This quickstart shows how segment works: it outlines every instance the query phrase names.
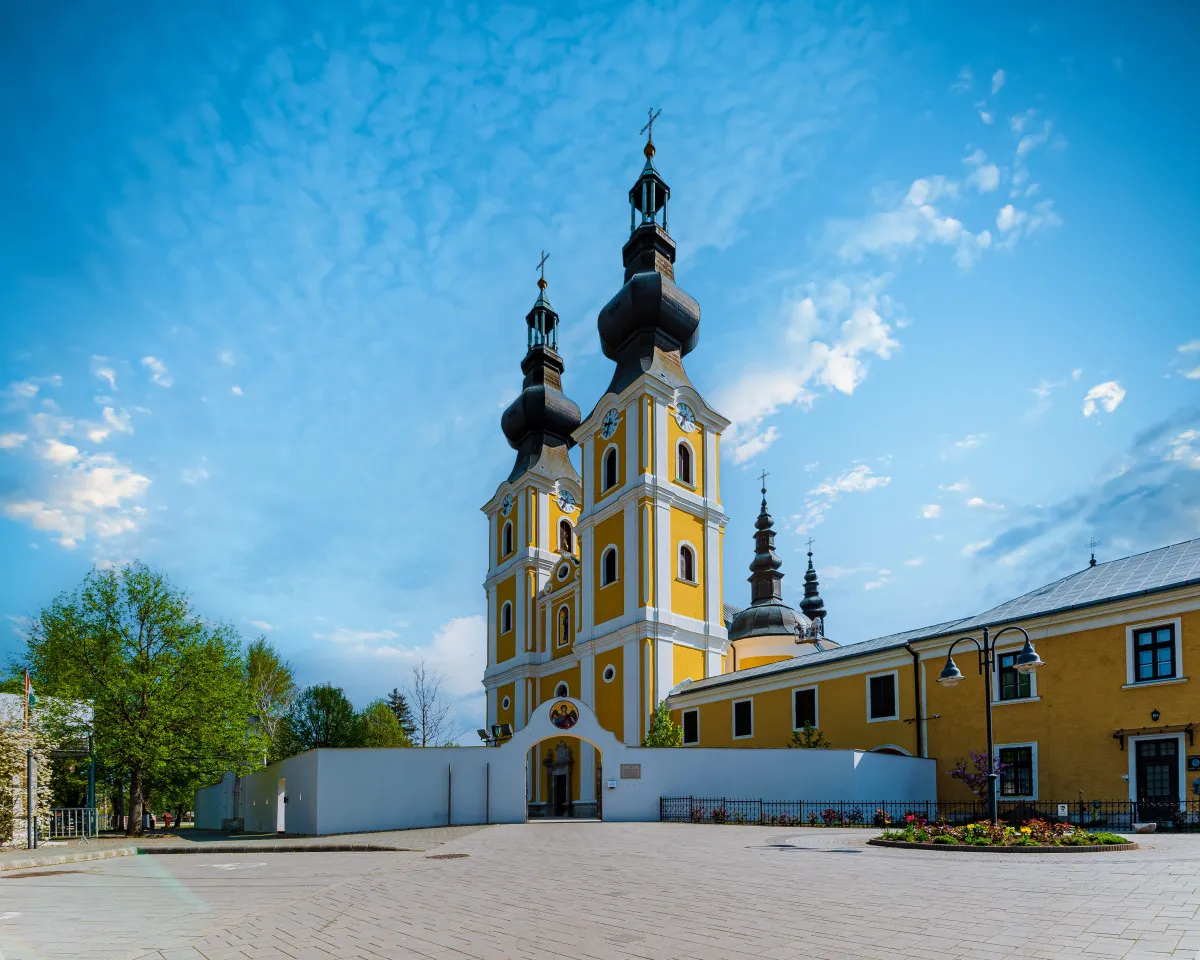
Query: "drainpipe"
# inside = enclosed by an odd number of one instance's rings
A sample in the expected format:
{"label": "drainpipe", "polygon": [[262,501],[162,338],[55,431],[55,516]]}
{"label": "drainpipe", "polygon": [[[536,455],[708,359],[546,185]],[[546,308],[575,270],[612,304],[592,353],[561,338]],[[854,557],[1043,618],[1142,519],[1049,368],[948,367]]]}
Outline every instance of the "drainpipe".
{"label": "drainpipe", "polygon": [[924,757],[925,753],[922,723],[922,703],[919,662],[920,662],[919,654],[909,643],[905,643],[905,648],[913,658],[914,682],[914,705],[917,752],[917,757]]}

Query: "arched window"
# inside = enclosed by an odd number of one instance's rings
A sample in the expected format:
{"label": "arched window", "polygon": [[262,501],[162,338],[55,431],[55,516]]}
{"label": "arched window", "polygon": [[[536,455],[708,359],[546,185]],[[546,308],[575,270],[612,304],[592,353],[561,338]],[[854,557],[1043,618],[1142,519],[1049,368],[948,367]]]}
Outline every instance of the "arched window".
{"label": "arched window", "polygon": [[617,485],[619,472],[618,465],[618,454],[615,446],[609,448],[604,455],[603,468],[603,482],[602,489],[607,490]]}
{"label": "arched window", "polygon": [[505,600],[501,613],[501,626],[500,631],[502,634],[510,632],[513,628],[513,608],[511,602]]}
{"label": "arched window", "polygon": [[506,556],[513,552],[513,525],[511,520],[505,522],[502,537],[502,556]]}
{"label": "arched window", "polygon": [[566,646],[570,641],[570,615],[568,606],[562,606],[559,611],[559,627],[558,646]]}
{"label": "arched window", "polygon": [[692,548],[687,545],[681,545],[679,553],[679,571],[678,575],[681,580],[691,583],[696,583],[696,569],[695,554]]}
{"label": "arched window", "polygon": [[618,556],[616,546],[609,546],[604,552],[602,556],[601,571],[601,587],[606,586],[617,581],[618,565]]}
{"label": "arched window", "polygon": [[566,519],[562,519],[559,524],[559,548],[561,553],[573,553],[573,531],[570,522]]}
{"label": "arched window", "polygon": [[556,685],[554,693],[555,697],[569,697],[569,691],[567,683],[565,682],[560,682]]}
{"label": "arched window", "polygon": [[693,466],[693,453],[689,444],[681,440],[677,446],[677,480],[689,485],[694,485]]}

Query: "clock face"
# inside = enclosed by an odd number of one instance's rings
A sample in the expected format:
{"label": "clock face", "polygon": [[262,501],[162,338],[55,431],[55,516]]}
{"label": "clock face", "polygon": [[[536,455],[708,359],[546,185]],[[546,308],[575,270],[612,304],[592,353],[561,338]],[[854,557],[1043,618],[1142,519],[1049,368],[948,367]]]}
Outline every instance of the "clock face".
{"label": "clock face", "polygon": [[501,505],[501,513],[505,516],[509,515],[513,506],[513,498],[511,494],[506,494]]}
{"label": "clock face", "polygon": [[602,427],[601,434],[604,439],[608,439],[615,433],[620,421],[620,414],[616,409],[612,409],[606,414],[602,423]]}
{"label": "clock face", "polygon": [[557,500],[559,506],[562,511],[568,513],[572,513],[576,507],[576,500],[569,490],[560,490]]}
{"label": "clock face", "polygon": [[677,406],[676,413],[676,418],[679,425],[682,430],[689,433],[695,430],[696,426],[694,413],[686,403],[681,403]]}

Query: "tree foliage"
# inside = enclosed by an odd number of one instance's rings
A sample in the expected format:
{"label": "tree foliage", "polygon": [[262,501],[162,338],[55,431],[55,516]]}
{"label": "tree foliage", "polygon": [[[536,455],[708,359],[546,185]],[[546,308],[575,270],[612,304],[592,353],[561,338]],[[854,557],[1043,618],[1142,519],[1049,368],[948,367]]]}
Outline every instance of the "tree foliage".
{"label": "tree foliage", "polygon": [[362,721],[342,689],[331,684],[307,686],[295,699],[286,720],[286,730],[282,735],[285,742],[284,756],[288,756],[313,749],[356,747],[362,745]]}
{"label": "tree foliage", "polygon": [[415,728],[412,740],[414,745],[423,747],[446,746],[456,743],[461,732],[453,717],[453,703],[443,691],[444,676],[436,671],[429,670],[422,658],[413,668],[412,681],[407,697],[411,705]]}
{"label": "tree foliage", "polygon": [[253,712],[269,744],[268,757],[271,761],[280,759],[284,756],[281,738],[284,722],[297,695],[297,689],[291,664],[282,658],[264,636],[260,636],[249,645],[246,652],[246,668]]}
{"label": "tree foliage", "polygon": [[[977,796],[987,800],[988,790],[988,759],[986,751],[982,751],[971,748],[970,753],[970,766],[965,758],[957,758],[954,767],[948,771],[948,776],[961,782]],[[995,773],[1001,776],[1010,771],[1011,765],[1004,763],[997,758],[994,767]]]}
{"label": "tree foliage", "polygon": [[642,744],[645,747],[681,747],[683,742],[683,731],[681,726],[673,720],[665,701],[659,701],[651,716],[650,729]]}
{"label": "tree foliage", "polygon": [[805,724],[801,730],[794,730],[788,747],[806,749],[827,749],[832,747],[831,743],[822,731],[810,724]]}
{"label": "tree foliage", "polygon": [[369,704],[360,714],[361,730],[361,745],[365,747],[381,747],[386,748],[411,747],[411,742],[387,701],[380,699]]}
{"label": "tree foliage", "polygon": [[127,779],[129,800],[128,834],[139,834],[147,794],[186,792],[219,779],[226,769],[247,770],[262,758],[263,742],[249,731],[248,719],[252,711],[246,672],[237,635],[231,628],[204,620],[163,575],[137,562],[115,569],[90,571],[76,591],[59,596],[33,621],[28,640],[28,664],[41,690],[60,698],[91,701],[94,709],[94,748],[99,763]]}
{"label": "tree foliage", "polygon": [[406,696],[398,688],[394,688],[386,699],[387,706],[391,709],[408,740],[412,741],[416,732],[416,724]]}

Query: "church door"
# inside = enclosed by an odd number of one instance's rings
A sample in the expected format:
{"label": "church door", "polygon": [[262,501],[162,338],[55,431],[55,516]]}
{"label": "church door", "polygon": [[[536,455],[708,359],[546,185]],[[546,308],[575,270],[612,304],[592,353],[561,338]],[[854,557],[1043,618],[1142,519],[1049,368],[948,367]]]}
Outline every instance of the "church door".
{"label": "church door", "polygon": [[553,793],[553,816],[569,816],[569,776],[565,773],[554,774]]}

